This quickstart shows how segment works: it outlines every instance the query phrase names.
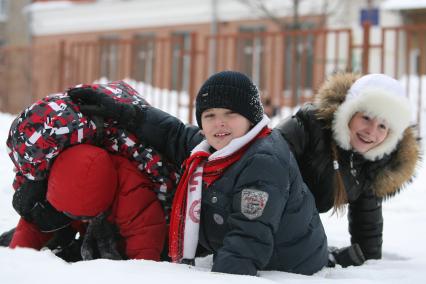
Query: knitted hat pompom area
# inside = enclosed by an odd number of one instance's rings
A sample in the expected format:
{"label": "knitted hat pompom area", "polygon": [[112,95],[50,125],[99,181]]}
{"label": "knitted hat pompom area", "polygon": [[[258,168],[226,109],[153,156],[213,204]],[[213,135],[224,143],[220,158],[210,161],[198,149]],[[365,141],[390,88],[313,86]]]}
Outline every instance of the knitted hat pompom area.
{"label": "knitted hat pompom area", "polygon": [[383,119],[389,126],[389,131],[385,140],[381,143],[363,154],[365,158],[372,161],[380,159],[385,155],[392,153],[396,148],[404,133],[405,129],[410,126],[412,113],[410,103],[406,95],[404,88],[401,83],[393,78],[383,74],[369,74],[361,77],[355,81],[349,90],[344,101],[335,112],[332,126],[333,136],[339,146],[346,150],[351,150],[349,122],[357,112],[363,112],[373,117]]}
{"label": "knitted hat pompom area", "polygon": [[202,128],[201,115],[205,110],[212,108],[226,108],[242,115],[255,125],[263,119],[264,112],[258,89],[248,76],[242,73],[234,71],[223,71],[212,75],[212,76],[207,79],[201,87],[196,98],[196,117],[199,128]]}

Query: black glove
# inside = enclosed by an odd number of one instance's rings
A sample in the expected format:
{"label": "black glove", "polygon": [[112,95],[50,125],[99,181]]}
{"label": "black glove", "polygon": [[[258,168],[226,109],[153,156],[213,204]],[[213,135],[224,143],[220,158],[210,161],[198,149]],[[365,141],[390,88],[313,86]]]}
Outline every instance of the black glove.
{"label": "black glove", "polygon": [[191,266],[195,266],[195,259],[183,259],[179,262],[182,264],[190,265]]}
{"label": "black glove", "polygon": [[365,262],[365,258],[361,249],[358,244],[355,243],[350,246],[339,249],[334,247],[329,247],[329,260],[328,267],[333,267],[338,264],[345,268],[349,266],[360,266]]}
{"label": "black glove", "polygon": [[61,229],[69,225],[73,220],[61,212],[57,211],[48,201],[44,200],[44,201],[37,202],[33,208],[29,213],[30,218],[32,223],[36,224],[40,230],[40,231],[45,232],[53,232]]}
{"label": "black glove", "polygon": [[117,249],[117,240],[119,235],[116,227],[112,224],[107,221],[104,213],[100,216],[96,217],[90,221],[83,239],[83,242],[81,248],[81,255],[83,260],[92,260],[98,258],[110,259],[115,260],[119,260],[123,259]]}
{"label": "black glove", "polygon": [[84,87],[72,88],[67,92],[73,101],[78,104],[82,113],[88,116],[97,116],[106,119],[111,119],[115,121],[120,125],[131,132],[135,130],[140,122],[143,121],[143,113],[140,106],[120,102],[114,99],[100,90],[88,86]]}
{"label": "black glove", "polygon": [[32,222],[30,214],[31,211],[38,201],[39,202],[45,200],[47,188],[47,181],[45,180],[38,181],[34,181],[26,179],[24,183],[16,190],[13,196],[12,204],[17,213],[21,216],[27,221]]}
{"label": "black glove", "polygon": [[68,226],[54,233],[54,235],[44,247],[52,251],[55,255],[68,262],[72,262],[81,261],[82,259],[80,251],[81,250],[82,238],[77,238],[78,231],[71,227],[72,226]]}
{"label": "black glove", "polygon": [[0,247],[8,247],[12,239],[16,228],[13,228],[8,231],[5,232],[0,235]]}

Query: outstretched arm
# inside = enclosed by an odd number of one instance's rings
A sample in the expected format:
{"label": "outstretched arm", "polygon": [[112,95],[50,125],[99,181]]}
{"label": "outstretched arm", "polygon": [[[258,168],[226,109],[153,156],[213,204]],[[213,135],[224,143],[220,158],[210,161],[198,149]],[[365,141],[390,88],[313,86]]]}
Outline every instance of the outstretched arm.
{"label": "outstretched arm", "polygon": [[167,113],[148,105],[132,104],[121,102],[103,92],[102,89],[94,89],[88,86],[84,87],[71,89],[68,93],[75,103],[79,104],[81,112],[89,116],[98,116],[115,121],[122,127],[128,130],[137,136],[140,140],[153,147],[173,162],[180,165],[186,157],[190,155],[190,150],[203,140],[203,137],[199,131],[198,127],[186,125],[177,118]]}
{"label": "outstretched arm", "polygon": [[351,235],[351,243],[358,243],[366,259],[380,259],[382,255],[382,245],[383,221],[381,200],[375,196],[372,192],[367,192],[362,194],[358,200],[349,204],[348,212],[349,226],[349,231]]}

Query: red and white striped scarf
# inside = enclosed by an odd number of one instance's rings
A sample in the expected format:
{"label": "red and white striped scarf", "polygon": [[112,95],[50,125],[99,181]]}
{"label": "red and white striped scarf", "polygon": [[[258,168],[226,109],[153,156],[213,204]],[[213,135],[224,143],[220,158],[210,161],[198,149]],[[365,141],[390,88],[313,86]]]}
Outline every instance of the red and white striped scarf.
{"label": "red and white striped scarf", "polygon": [[269,135],[272,131],[267,126],[269,119],[265,116],[263,120],[254,127],[245,135],[239,138],[233,140],[224,148],[212,154],[208,152],[209,146],[206,139],[193,149],[191,156],[186,160],[183,165],[185,169],[174,196],[171,215],[169,238],[169,255],[173,262],[179,262],[183,259],[194,259],[198,240],[201,206],[201,198],[203,181],[208,187],[222,176],[223,172],[230,166],[240,159],[245,152],[255,140]]}

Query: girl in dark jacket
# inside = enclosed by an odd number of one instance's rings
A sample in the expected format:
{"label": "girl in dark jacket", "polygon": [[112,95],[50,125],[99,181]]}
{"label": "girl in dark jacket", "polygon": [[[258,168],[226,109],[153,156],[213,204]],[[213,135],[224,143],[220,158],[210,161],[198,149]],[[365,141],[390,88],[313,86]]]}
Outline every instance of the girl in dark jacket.
{"label": "girl in dark jacket", "polygon": [[348,209],[349,231],[353,247],[359,247],[362,255],[357,258],[350,253],[336,261],[344,266],[360,264],[359,259],[380,259],[382,254],[382,235],[383,229],[382,200],[394,196],[411,180],[420,157],[420,149],[414,129],[410,126],[411,110],[403,87],[397,80],[382,74],[371,74],[360,77],[354,74],[337,74],[329,79],[321,88],[314,103],[305,105],[292,117],[281,122],[277,127],[287,141],[297,161],[304,180],[315,197],[317,207],[320,212],[325,212],[332,208],[336,211],[343,209],[345,204],[349,204]]}
{"label": "girl in dark jacket", "polygon": [[327,264],[327,240],[312,195],[303,182],[296,163],[285,141],[278,132],[272,131],[267,127],[268,119],[264,114],[257,89],[248,77],[238,72],[225,71],[213,75],[203,84],[196,98],[196,116],[199,127],[185,125],[175,117],[149,106],[141,108],[119,103],[90,88],[78,88],[68,92],[73,99],[87,104],[83,109],[90,113],[109,115],[126,127],[137,136],[157,149],[173,162],[183,166],[184,172],[175,194],[172,210],[169,238],[169,254],[174,262],[185,262],[195,257],[197,245],[215,254],[212,271],[237,274],[256,275],[258,270],[277,270],[312,275]]}

